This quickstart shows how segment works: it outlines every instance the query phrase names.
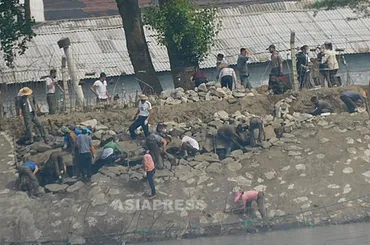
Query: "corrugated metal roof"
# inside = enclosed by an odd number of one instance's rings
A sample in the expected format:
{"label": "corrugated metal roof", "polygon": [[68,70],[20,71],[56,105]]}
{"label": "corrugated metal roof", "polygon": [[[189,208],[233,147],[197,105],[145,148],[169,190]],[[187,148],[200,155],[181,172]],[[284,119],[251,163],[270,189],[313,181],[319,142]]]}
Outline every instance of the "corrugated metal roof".
{"label": "corrugated metal roof", "polygon": [[[299,10],[296,3],[274,3],[264,7],[262,5],[241,7],[221,10],[220,17],[223,23],[223,28],[216,39],[215,44],[207,59],[201,65],[202,69],[215,67],[215,56],[220,52],[224,53],[231,64],[235,64],[240,47],[245,47],[255,54],[251,57],[251,62],[264,62],[270,58],[265,49],[273,42],[281,52],[282,57],[287,57],[291,30],[296,31],[296,46],[308,45],[313,47],[323,43],[328,40],[332,41],[337,48],[345,48],[345,53],[365,53],[370,52],[370,18],[363,19],[347,20],[355,16],[349,9],[343,9],[328,11],[319,11],[315,17],[313,11]],[[85,73],[94,72],[98,74],[104,70],[108,76],[117,76],[123,74],[133,74],[133,69],[128,55],[122,21],[119,16],[111,17],[53,22],[45,22],[35,28],[37,35],[31,42],[25,55],[16,58],[14,70],[7,68],[4,62],[0,63],[0,70],[4,74],[0,79],[0,83],[14,83],[39,80],[41,76],[48,75],[49,68],[60,68],[63,51],[57,46],[57,41],[63,37],[70,37],[72,44],[72,49],[77,68],[77,74],[79,78],[85,78]],[[153,63],[157,72],[168,71],[170,67],[166,48],[158,44],[153,30],[146,30],[145,32]],[[266,9],[283,9],[282,5],[288,12],[262,12]]]}

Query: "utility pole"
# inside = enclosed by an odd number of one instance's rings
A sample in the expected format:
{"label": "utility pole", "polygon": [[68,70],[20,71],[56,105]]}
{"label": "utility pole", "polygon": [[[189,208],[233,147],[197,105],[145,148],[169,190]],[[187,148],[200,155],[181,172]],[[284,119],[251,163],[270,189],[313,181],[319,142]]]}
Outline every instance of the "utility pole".
{"label": "utility pole", "polygon": [[68,85],[68,78],[67,61],[65,56],[63,56],[62,59],[61,72],[62,70],[62,77],[64,93],[65,109],[66,111],[70,111],[71,107],[69,94]]}
{"label": "utility pole", "polygon": [[294,90],[297,91],[298,91],[299,86],[298,85],[298,75],[297,71],[296,56],[295,38],[295,32],[293,31],[291,31],[290,42],[291,56],[292,64],[293,76],[293,80]]}
{"label": "utility pole", "polygon": [[59,47],[63,48],[65,55],[69,73],[70,79],[71,77],[72,86],[77,97],[76,106],[81,108],[82,109],[83,109],[84,101],[84,95],[82,89],[82,88],[79,84],[79,80],[77,79],[76,68],[73,58],[73,55],[70,49],[70,39],[68,38],[62,38],[57,42]]}

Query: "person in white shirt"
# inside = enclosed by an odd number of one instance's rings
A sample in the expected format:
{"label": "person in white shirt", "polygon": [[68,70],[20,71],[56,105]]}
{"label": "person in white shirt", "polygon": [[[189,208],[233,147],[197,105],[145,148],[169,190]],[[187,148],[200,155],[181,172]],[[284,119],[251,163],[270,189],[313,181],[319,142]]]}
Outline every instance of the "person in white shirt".
{"label": "person in white shirt", "polygon": [[221,83],[221,87],[226,87],[230,89],[231,90],[236,87],[235,86],[237,81],[236,74],[233,68],[228,67],[228,65],[223,65],[219,75],[219,82]]}
{"label": "person in white shirt", "polygon": [[148,97],[143,94],[139,96],[140,101],[138,105],[138,109],[133,119],[134,121],[130,127],[129,128],[130,135],[133,141],[134,140],[135,140],[137,136],[135,132],[135,130],[141,126],[143,130],[145,137],[149,136],[150,134],[148,124],[151,115],[151,111],[152,107],[150,102],[148,101]]}
{"label": "person in white shirt", "polygon": [[50,72],[50,76],[46,78],[46,88],[47,98],[47,102],[49,109],[49,114],[55,114],[56,110],[57,103],[55,93],[55,87],[57,82],[56,77],[56,71],[55,69],[51,69]]}
{"label": "person in white shirt", "polygon": [[188,154],[194,155],[200,150],[199,143],[193,138],[189,136],[184,136],[182,139],[181,152],[184,154],[185,158],[189,155]]}
{"label": "person in white shirt", "polygon": [[108,91],[107,88],[106,74],[101,72],[99,80],[95,81],[91,88],[90,89],[95,95],[97,99],[97,103],[102,102],[107,102],[110,96]]}

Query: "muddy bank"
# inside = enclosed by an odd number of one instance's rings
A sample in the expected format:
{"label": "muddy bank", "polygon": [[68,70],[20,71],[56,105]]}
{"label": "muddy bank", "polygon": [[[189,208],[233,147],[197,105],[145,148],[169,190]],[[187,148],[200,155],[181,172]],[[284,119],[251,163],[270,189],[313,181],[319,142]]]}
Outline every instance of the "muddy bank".
{"label": "muddy bank", "polygon": [[[306,224],[316,225],[360,219],[367,216],[369,201],[368,197],[356,198],[366,194],[370,180],[368,165],[370,153],[370,121],[367,113],[357,114],[340,113],[324,117],[313,117],[291,110],[290,114],[282,120],[289,120],[292,124],[291,131],[284,133],[281,138],[270,137],[264,149],[252,149],[245,153],[235,150],[230,157],[222,160],[210,152],[198,156],[193,159],[182,160],[179,165],[167,171],[157,172],[156,181],[158,192],[158,201],[175,200],[192,201],[198,205],[190,208],[182,205],[172,210],[159,205],[155,210],[128,208],[128,202],[133,201],[153,207],[153,201],[148,202],[145,194],[148,190],[148,186],[135,168],[127,168],[122,166],[102,168],[93,178],[93,184],[82,185],[76,181],[58,193],[49,192],[41,198],[29,199],[26,194],[11,189],[2,177],[0,202],[3,209],[1,235],[8,240],[70,240],[74,242],[85,240],[90,242],[89,237],[114,237],[114,241],[110,241],[103,244],[117,244],[117,242],[167,238],[180,238],[207,235],[227,234],[236,231],[246,231],[253,232],[282,227],[292,224],[298,226]],[[162,112],[168,122],[177,117],[167,117],[169,108],[173,109],[174,116],[178,116],[177,127],[184,130],[180,123],[192,123],[203,115],[202,123],[208,125],[212,120],[223,122],[235,120],[237,110],[243,116],[253,114],[262,115],[272,109],[275,104],[262,95],[253,97],[255,102],[246,98],[237,105],[226,102],[201,102],[198,109],[182,107],[175,108],[164,106]],[[239,189],[246,190],[251,189],[264,190],[266,194],[266,203],[269,219],[261,222],[257,220],[250,221],[246,216],[238,214],[225,214],[223,210],[232,206],[232,192]],[[317,92],[309,91],[296,95],[289,105],[302,111],[309,106],[309,97]],[[15,177],[10,165],[1,164],[1,176],[11,174]],[[228,113],[217,120],[213,119],[220,109]],[[99,124],[113,126],[105,119],[99,119]],[[85,114],[79,123],[94,116]],[[275,120],[267,115],[266,119],[272,125]],[[181,114],[192,112],[197,116],[190,115],[186,117]],[[9,155],[9,151],[1,153],[3,157]],[[327,93],[339,94],[334,89]],[[130,115],[130,111],[125,111],[126,115]],[[35,206],[43,208],[35,210]],[[210,122],[204,122],[211,117]],[[80,120],[74,116],[74,120]]]}

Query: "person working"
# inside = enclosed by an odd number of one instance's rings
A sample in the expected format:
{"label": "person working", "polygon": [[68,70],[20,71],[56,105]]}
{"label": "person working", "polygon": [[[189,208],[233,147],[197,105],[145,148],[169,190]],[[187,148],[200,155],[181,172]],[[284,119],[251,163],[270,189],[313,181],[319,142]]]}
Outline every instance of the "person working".
{"label": "person working", "polygon": [[189,136],[184,136],[182,139],[181,151],[185,156],[185,158],[187,158],[188,154],[194,155],[200,150],[199,143],[193,138]]}
{"label": "person working", "polygon": [[104,145],[102,154],[100,158],[104,161],[104,164],[114,164],[115,161],[119,159],[121,159],[122,162],[127,156],[120,147],[115,141],[114,137],[111,137],[107,139],[107,143]]}
{"label": "person working", "polygon": [[217,130],[217,134],[219,138],[223,141],[226,147],[225,152],[225,157],[229,156],[234,145],[240,148],[241,149],[245,150],[245,146],[248,142],[248,130],[247,132],[248,127],[244,127],[241,123],[237,126],[228,125],[224,125]]}
{"label": "person working", "polygon": [[364,106],[366,93],[364,91],[360,92],[362,93],[348,90],[341,93],[340,98],[347,107],[348,112],[351,113],[357,112],[361,112],[365,111],[360,107]]}
{"label": "person working", "polygon": [[239,192],[235,193],[235,197],[234,202],[238,202],[240,200],[242,201],[243,207],[243,212],[247,211],[247,215],[250,216],[254,216],[252,212],[252,201],[256,201],[258,206],[258,210],[260,213],[262,218],[266,218],[266,212],[264,202],[264,194],[265,193],[254,190],[250,190],[252,191],[243,192]]}
{"label": "person working", "polygon": [[323,113],[332,113],[334,111],[332,105],[328,103],[328,102],[324,100],[320,100],[315,96],[311,98],[311,102],[314,104],[315,108],[313,112],[311,112],[311,115],[315,115],[313,116],[319,115]]}
{"label": "person working", "polygon": [[148,137],[150,133],[149,132],[149,125],[148,127],[149,120],[151,116],[151,112],[152,108],[151,104],[148,100],[147,96],[143,94],[142,93],[139,97],[140,101],[138,105],[138,109],[134,117],[134,121],[129,128],[130,135],[132,140],[135,140],[137,136],[135,132],[135,130],[141,126],[144,132],[145,137]]}
{"label": "person working", "polygon": [[171,140],[172,139],[168,136],[160,136],[158,133],[154,132],[146,138],[146,145],[154,159],[155,167],[158,169],[162,169],[164,165],[162,156],[161,154],[166,152],[167,148],[166,147]]}
{"label": "person working", "polygon": [[190,78],[190,80],[194,82],[195,83],[195,87],[197,87],[201,84],[203,83],[207,83],[208,82],[207,77],[204,72],[200,71],[199,66],[198,68],[197,66],[196,71]]}
{"label": "person working", "polygon": [[231,91],[234,87],[235,88],[237,80],[236,75],[236,74],[233,68],[229,67],[227,66],[229,65],[222,65],[221,68],[222,68],[219,75],[219,82],[221,83],[221,87],[226,87],[230,89]]}
{"label": "person working", "polygon": [[39,170],[39,166],[36,162],[26,161],[22,166],[18,167],[19,178],[18,183],[18,188],[23,191],[28,191],[29,195],[32,196],[38,196],[42,193],[39,192],[39,184],[38,180],[36,176]]}
{"label": "person working", "polygon": [[[252,146],[256,146],[255,134],[254,132],[257,128],[258,132],[258,145],[262,146],[262,140],[266,140],[265,139],[265,135],[264,126],[262,119],[258,117],[253,117],[250,119],[249,132],[249,144]],[[263,139],[262,138],[263,135]]]}

